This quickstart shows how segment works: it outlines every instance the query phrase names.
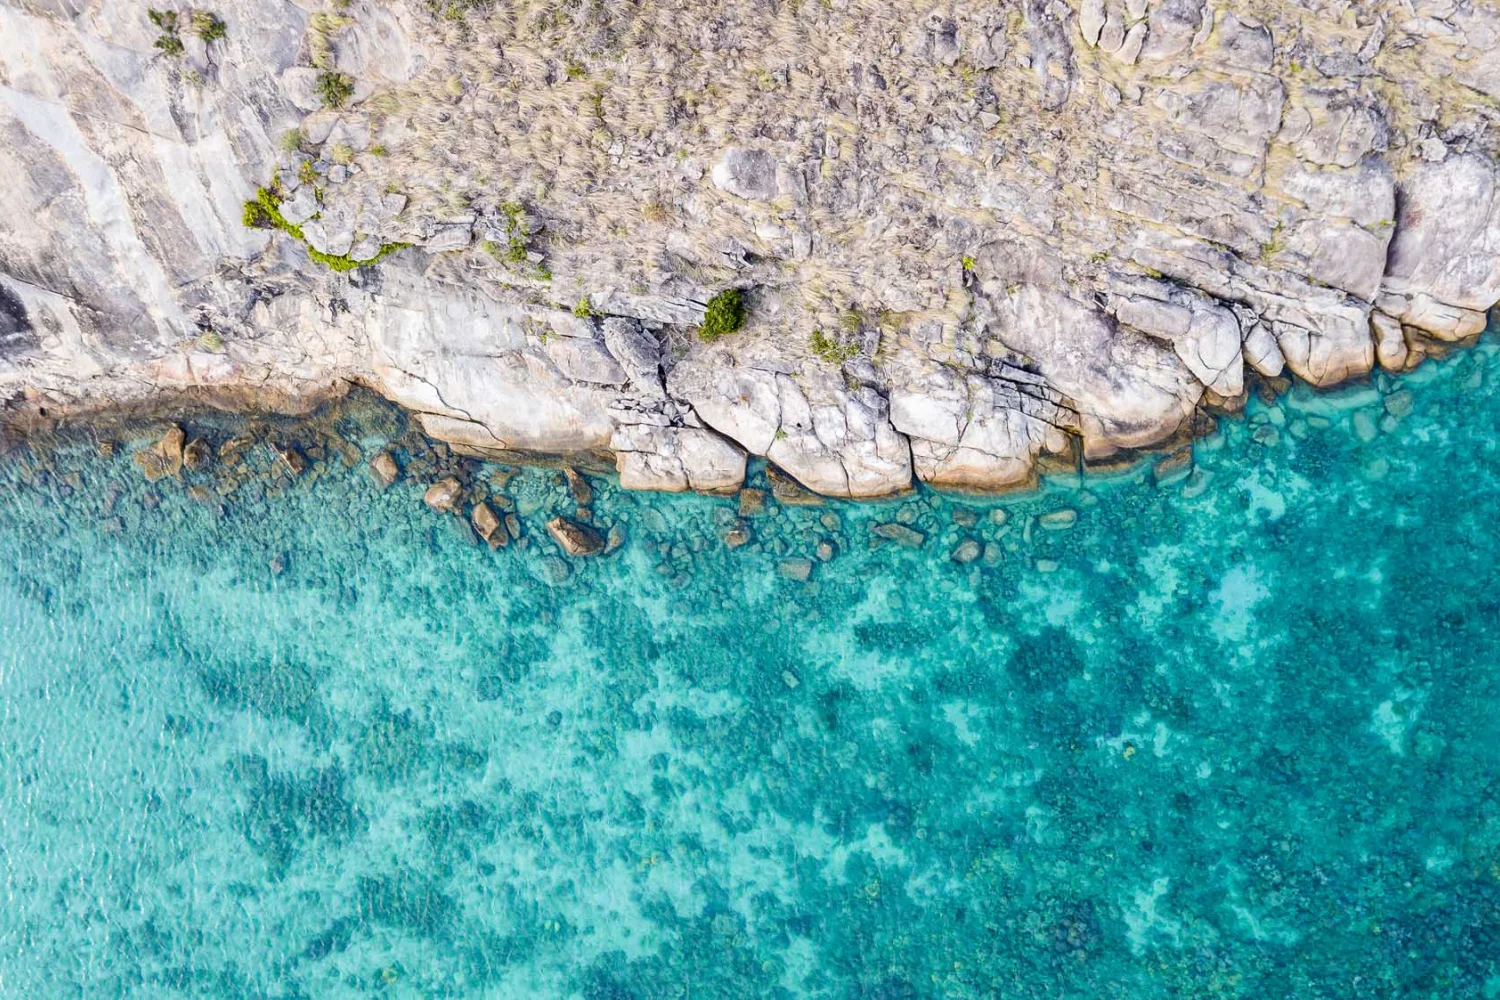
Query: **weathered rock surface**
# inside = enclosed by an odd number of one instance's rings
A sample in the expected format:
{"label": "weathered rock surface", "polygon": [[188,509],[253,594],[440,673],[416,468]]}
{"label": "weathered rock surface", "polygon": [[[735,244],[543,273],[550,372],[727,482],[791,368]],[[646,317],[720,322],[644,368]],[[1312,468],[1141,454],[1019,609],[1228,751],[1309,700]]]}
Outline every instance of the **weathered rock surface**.
{"label": "weathered rock surface", "polygon": [[[1420,362],[1429,342],[1472,338],[1500,295],[1500,11],[1474,0],[1256,3],[1251,0],[1027,0],[1009,7],[920,10],[888,2],[757,6],[640,4],[535,22],[504,0],[439,12],[423,0],[354,1],[340,17],[315,16],[308,5],[221,0],[225,40],[164,53],[143,7],[118,0],[0,3],[0,400],[66,410],[202,387],[270,408],[299,407],[354,380],[418,412],[426,431],[471,453],[612,454],[627,488],[734,492],[753,454],[784,470],[780,493],[879,497],[921,481],[968,490],[1025,486],[1048,461],[1095,460],[1180,439],[1202,405],[1232,406],[1247,393],[1246,371],[1327,385]],[[743,290],[747,325],[707,345],[694,335],[715,292]],[[244,203],[265,187],[287,229],[245,227]],[[181,469],[182,445],[140,453],[148,476]],[[323,107],[319,75],[337,70],[352,86],[341,107]]]}

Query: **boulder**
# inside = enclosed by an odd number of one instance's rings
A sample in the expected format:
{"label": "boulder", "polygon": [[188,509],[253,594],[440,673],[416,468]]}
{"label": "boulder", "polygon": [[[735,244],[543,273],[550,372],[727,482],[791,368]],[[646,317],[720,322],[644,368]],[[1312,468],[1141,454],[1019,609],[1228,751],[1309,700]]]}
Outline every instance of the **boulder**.
{"label": "boulder", "polygon": [[455,512],[462,497],[463,491],[463,486],[457,478],[450,476],[444,478],[433,484],[425,491],[424,502],[431,508],[438,511],[449,513]]}
{"label": "boulder", "polygon": [[192,469],[199,468],[207,464],[212,459],[212,450],[206,441],[201,438],[194,438],[183,448],[183,464],[185,468]]}
{"label": "boulder", "polygon": [[751,148],[731,147],[725,151],[719,163],[714,166],[711,172],[711,179],[716,187],[738,197],[754,200],[771,200],[777,195],[777,172],[775,159],[767,151]]}
{"label": "boulder", "polygon": [[509,536],[504,523],[486,502],[476,503],[471,512],[471,522],[479,537],[493,550],[508,545]]}
{"label": "boulder", "polygon": [[134,454],[134,459],[141,468],[148,481],[155,482],[168,476],[175,476],[179,474],[184,464],[184,452],[185,432],[179,427],[174,425],[153,445]]}
{"label": "boulder", "polygon": [[925,544],[926,536],[921,532],[906,525],[895,522],[876,524],[871,530],[873,535],[880,539],[893,542],[908,548],[919,548]]}
{"label": "boulder", "polygon": [[388,451],[381,451],[370,461],[369,466],[371,473],[379,484],[384,488],[393,485],[400,476],[400,469],[393,455]]}
{"label": "boulder", "polygon": [[575,557],[591,556],[600,553],[605,545],[605,539],[593,528],[568,518],[559,516],[549,521],[546,526],[549,533],[567,555]]}
{"label": "boulder", "polygon": [[589,507],[593,501],[593,490],[587,479],[570,466],[563,469],[567,484],[576,504],[582,507]]}
{"label": "boulder", "polygon": [[299,476],[307,470],[309,462],[295,443],[285,442],[283,443],[273,443],[272,447],[277,456],[280,466],[292,476]]}

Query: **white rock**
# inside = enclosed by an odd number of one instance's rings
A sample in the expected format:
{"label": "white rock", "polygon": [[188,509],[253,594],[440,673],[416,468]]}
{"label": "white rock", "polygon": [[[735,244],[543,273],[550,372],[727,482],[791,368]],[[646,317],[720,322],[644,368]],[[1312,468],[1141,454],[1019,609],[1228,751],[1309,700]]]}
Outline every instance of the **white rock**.
{"label": "white rock", "polygon": [[762,149],[733,147],[726,149],[720,162],[714,166],[711,172],[711,179],[716,187],[738,197],[755,200],[770,200],[777,196],[777,166],[773,157]]}
{"label": "white rock", "polygon": [[746,455],[743,450],[716,433],[699,428],[627,424],[616,427],[609,446],[615,451],[621,486],[628,489],[680,492],[688,490],[716,493],[732,492],[743,485],[746,469]]}

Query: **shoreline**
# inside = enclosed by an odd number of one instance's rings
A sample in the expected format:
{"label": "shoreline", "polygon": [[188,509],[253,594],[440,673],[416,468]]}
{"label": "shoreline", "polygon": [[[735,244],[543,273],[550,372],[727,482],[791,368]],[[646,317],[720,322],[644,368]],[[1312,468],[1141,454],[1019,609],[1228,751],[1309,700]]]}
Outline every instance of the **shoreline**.
{"label": "shoreline", "polygon": [[[547,452],[482,448],[442,439],[423,427],[424,411],[397,402],[360,379],[339,379],[302,395],[256,386],[197,386],[163,390],[124,400],[92,400],[60,406],[37,398],[14,400],[0,412],[0,463],[19,448],[46,446],[49,438],[91,439],[102,448],[133,442],[150,445],[172,427],[192,431],[229,431],[232,423],[261,440],[281,439],[300,449],[299,436],[322,436],[352,411],[356,420],[379,411],[396,418],[402,429],[377,455],[395,448],[440,457],[433,469],[448,475],[464,460],[491,465],[575,471],[608,478],[629,493],[694,493],[704,496],[734,497],[751,487],[749,475],[735,490],[665,490],[631,487],[622,483],[616,454],[607,451]],[[809,489],[767,457],[749,456],[750,462],[761,464],[783,503],[814,504],[841,501],[862,506],[898,502],[924,491],[982,503],[1041,494],[1044,482],[1073,477],[1077,487],[1131,473],[1146,466],[1157,483],[1174,482],[1192,473],[1196,443],[1216,432],[1221,421],[1241,419],[1252,396],[1270,405],[1301,386],[1320,397],[1369,386],[1383,376],[1399,386],[1411,372],[1389,373],[1378,369],[1332,386],[1320,386],[1290,376],[1268,377],[1248,372],[1244,394],[1221,405],[1201,404],[1178,432],[1158,444],[1120,452],[1100,461],[1086,462],[1078,435],[1070,435],[1067,454],[1038,456],[1030,481],[1000,489],[964,489],[930,484],[914,477],[908,488],[880,496],[832,496]],[[1498,329],[1493,321],[1484,331],[1460,343],[1438,345],[1426,361],[1439,364],[1464,353]]]}

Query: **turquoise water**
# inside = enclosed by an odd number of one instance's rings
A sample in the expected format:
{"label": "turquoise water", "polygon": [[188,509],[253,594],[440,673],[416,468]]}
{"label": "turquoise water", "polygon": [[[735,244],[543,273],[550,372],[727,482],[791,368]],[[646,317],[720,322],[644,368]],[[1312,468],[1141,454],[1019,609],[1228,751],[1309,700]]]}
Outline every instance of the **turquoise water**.
{"label": "turquoise water", "polygon": [[[0,996],[8,998],[819,998],[1494,997],[1500,994],[1500,702],[1495,643],[1500,595],[1500,353],[1489,343],[1402,381],[1258,402],[1196,448],[1196,472],[1159,487],[1145,466],[1109,479],[1063,480],[997,505],[921,494],[885,505],[781,506],[745,517],[752,543],[730,551],[720,537],[737,523],[735,500],[627,495],[595,476],[593,521],[625,538],[612,555],[564,563],[542,525],[577,506],[557,472],[481,467],[430,451],[389,411],[358,401],[306,427],[259,427],[233,470],[220,461],[150,486],[130,456],[139,439],[104,457],[89,436],[0,459]],[[490,552],[459,518],[426,509],[422,490],[444,468],[513,503],[526,543]],[[382,492],[362,463],[392,440],[414,475]],[[298,439],[313,468],[295,480],[279,473],[266,439]],[[871,544],[873,525],[897,520],[924,534],[922,548]],[[203,418],[187,426],[216,446],[246,428]]]}

